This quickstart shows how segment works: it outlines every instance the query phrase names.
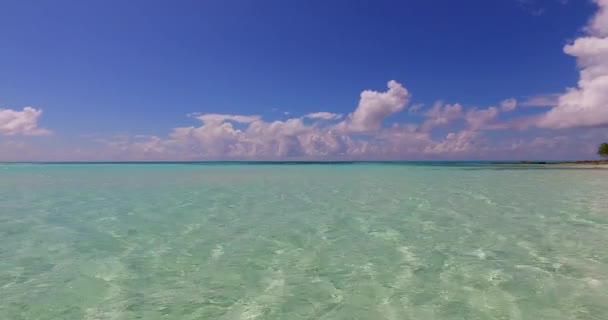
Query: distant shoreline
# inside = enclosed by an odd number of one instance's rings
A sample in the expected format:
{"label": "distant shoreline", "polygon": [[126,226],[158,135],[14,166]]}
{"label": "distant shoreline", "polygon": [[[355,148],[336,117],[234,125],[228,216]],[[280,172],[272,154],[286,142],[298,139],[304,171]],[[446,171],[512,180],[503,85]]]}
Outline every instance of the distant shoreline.
{"label": "distant shoreline", "polygon": [[6,162],[0,161],[0,165],[197,165],[210,166],[219,165],[223,166],[228,165],[259,165],[263,166],[272,165],[366,165],[370,164],[397,165],[465,166],[509,165],[564,165],[597,166],[608,167],[608,160],[597,160],[539,161],[496,160],[492,161],[486,160],[481,161],[477,160],[451,160],[419,161],[384,160],[326,161],[305,161],[297,160],[277,161],[257,160],[259,161],[239,160],[220,160],[216,161],[89,161],[16,161]]}
{"label": "distant shoreline", "polygon": [[577,161],[526,161],[504,162],[495,162],[492,164],[506,164],[511,165],[515,164],[528,165],[536,165],[540,164],[547,165],[608,165],[608,160],[581,160]]}

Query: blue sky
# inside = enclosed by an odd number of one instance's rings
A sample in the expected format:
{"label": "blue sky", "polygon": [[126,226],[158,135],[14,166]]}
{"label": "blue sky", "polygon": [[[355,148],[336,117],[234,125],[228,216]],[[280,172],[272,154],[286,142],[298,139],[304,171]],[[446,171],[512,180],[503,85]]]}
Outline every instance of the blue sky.
{"label": "blue sky", "polygon": [[[557,105],[557,99],[582,78],[584,53],[566,54],[563,48],[586,36],[605,41],[604,22],[601,9],[607,1],[566,0],[313,1],[4,1],[0,6],[0,110],[0,160],[104,160],[274,158],[363,158],[412,159],[538,157],[537,149],[561,146],[562,152],[554,157],[593,158],[592,147],[606,137],[607,105],[592,98]],[[474,125],[472,110],[488,110],[492,105],[501,110],[482,125]],[[385,94],[387,101],[368,107],[360,95],[365,89]],[[387,82],[394,79],[408,93],[393,106]],[[588,113],[589,117],[561,126],[560,114],[567,118],[571,108]],[[243,122],[224,117],[205,122],[199,115],[261,116],[256,120]],[[340,119],[300,118],[316,111],[343,115]],[[381,117],[362,120],[370,126],[355,125],[352,116],[360,106],[359,116]],[[461,110],[447,120],[441,112],[457,103]],[[507,99],[515,99],[517,106],[505,112],[499,105]],[[528,106],[541,98],[552,106]],[[606,62],[606,55],[600,54],[594,61]],[[537,119],[558,108],[544,120]],[[537,142],[560,137],[561,141]],[[24,111],[27,106],[41,114]]]}

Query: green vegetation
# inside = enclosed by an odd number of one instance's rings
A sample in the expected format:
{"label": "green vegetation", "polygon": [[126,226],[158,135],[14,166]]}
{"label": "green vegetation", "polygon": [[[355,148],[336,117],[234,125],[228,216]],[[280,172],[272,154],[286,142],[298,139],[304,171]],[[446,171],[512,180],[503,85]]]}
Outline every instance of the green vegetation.
{"label": "green vegetation", "polygon": [[598,151],[598,155],[606,159],[608,159],[608,143],[603,143],[599,146]]}

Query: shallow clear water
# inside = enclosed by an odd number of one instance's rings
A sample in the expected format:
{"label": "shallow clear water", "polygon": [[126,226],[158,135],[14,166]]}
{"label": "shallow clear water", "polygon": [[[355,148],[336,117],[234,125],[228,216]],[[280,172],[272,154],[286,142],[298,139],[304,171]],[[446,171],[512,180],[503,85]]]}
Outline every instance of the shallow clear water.
{"label": "shallow clear water", "polygon": [[273,165],[225,164],[188,165],[184,164],[0,164],[0,319],[608,319],[608,170],[478,164],[417,164]]}

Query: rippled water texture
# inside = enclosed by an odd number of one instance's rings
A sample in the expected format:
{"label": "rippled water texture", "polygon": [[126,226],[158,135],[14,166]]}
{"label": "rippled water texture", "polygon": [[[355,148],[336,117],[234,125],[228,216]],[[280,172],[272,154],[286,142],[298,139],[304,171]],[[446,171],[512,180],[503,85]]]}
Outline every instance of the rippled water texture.
{"label": "rippled water texture", "polygon": [[388,164],[306,165],[65,164],[0,164],[0,319],[470,319],[608,319],[608,170],[521,166]]}

